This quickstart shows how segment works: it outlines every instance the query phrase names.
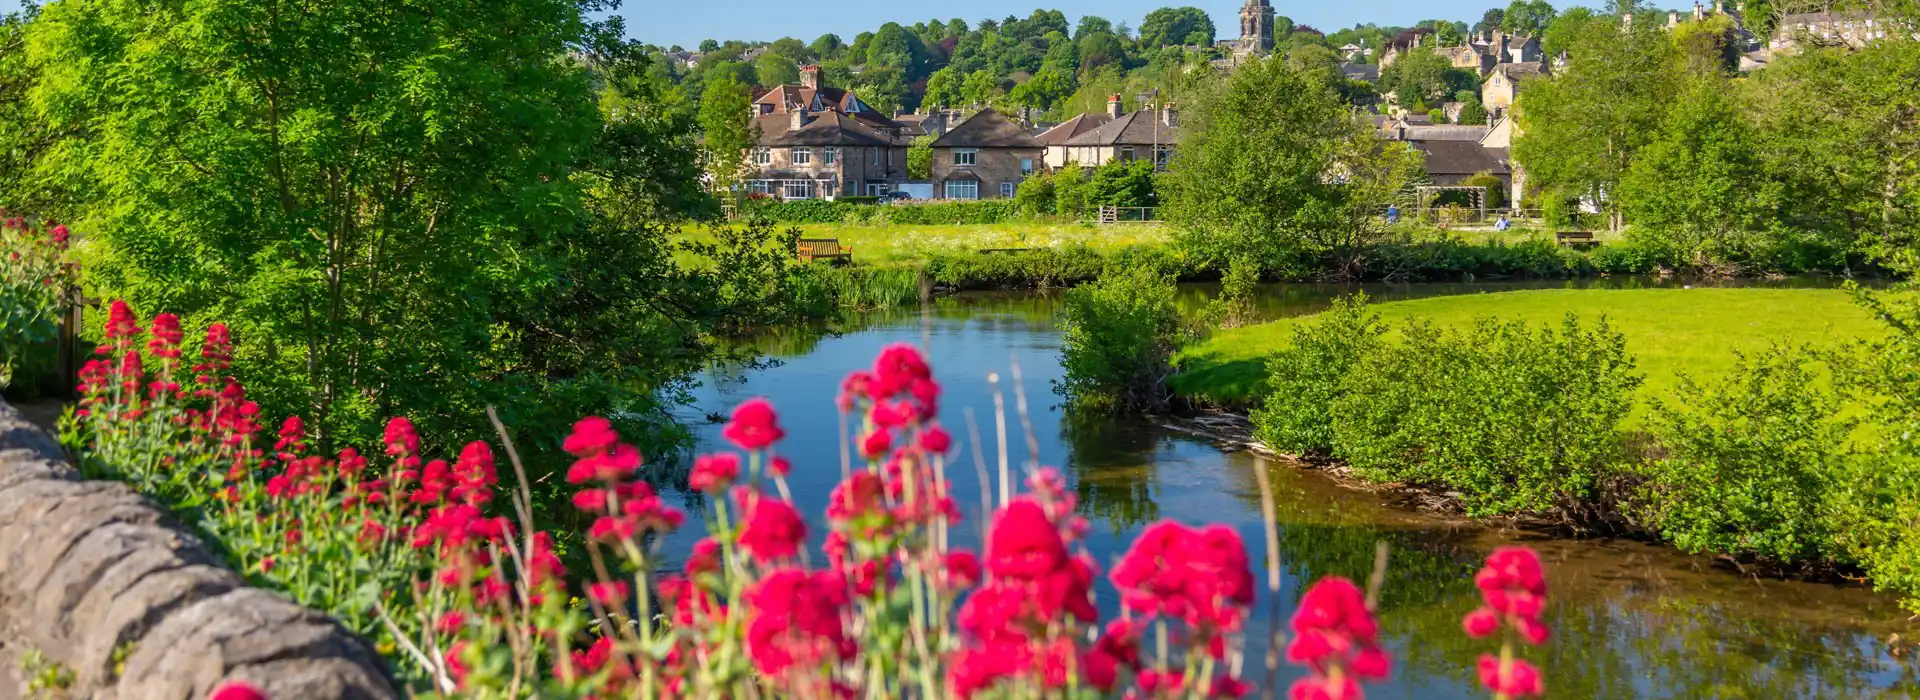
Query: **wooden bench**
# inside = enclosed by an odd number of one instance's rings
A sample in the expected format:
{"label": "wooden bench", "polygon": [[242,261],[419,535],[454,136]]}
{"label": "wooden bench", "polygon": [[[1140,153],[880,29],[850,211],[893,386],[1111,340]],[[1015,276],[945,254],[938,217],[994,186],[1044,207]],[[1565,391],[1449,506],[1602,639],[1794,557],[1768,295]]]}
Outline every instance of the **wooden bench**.
{"label": "wooden bench", "polygon": [[1555,234],[1556,244],[1571,247],[1593,245],[1597,243],[1593,233],[1589,231],[1560,231]]}
{"label": "wooden bench", "polygon": [[1026,252],[1033,249],[1029,247],[1010,247],[1008,248],[993,248],[979,249],[978,252],[982,254],[1011,253]]}
{"label": "wooden bench", "polygon": [[818,260],[843,261],[851,263],[853,258],[853,252],[851,247],[844,247],[840,245],[837,239],[804,239],[797,239],[796,245],[798,259],[803,263],[811,263]]}

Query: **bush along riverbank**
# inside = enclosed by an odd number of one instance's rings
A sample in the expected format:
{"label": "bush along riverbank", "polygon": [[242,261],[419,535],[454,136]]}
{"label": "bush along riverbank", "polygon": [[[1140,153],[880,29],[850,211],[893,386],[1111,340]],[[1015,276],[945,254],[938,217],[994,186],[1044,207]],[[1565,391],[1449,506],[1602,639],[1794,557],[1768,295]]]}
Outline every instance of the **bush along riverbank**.
{"label": "bush along riverbank", "polygon": [[[1277,670],[1241,673],[1257,592],[1249,546],[1235,527],[1159,521],[1147,527],[1106,574],[1127,613],[1103,621],[1094,596],[1098,567],[1087,550],[1088,525],[1063,474],[1036,468],[1018,486],[1003,460],[997,499],[983,493],[986,528],[980,551],[947,544],[963,509],[950,493],[946,460],[953,440],[937,419],[942,389],[919,351],[901,344],[882,349],[872,368],[850,372],[835,402],[856,431],[857,463],[828,499],[823,562],[808,557],[809,526],[789,494],[788,474],[822,465],[794,465],[775,453],[786,434],[774,407],[762,398],[741,403],[722,432],[732,448],[698,458],[687,483],[704,494],[708,535],[694,544],[681,572],[659,576],[658,544],[686,521],[645,479],[642,456],[603,417],[582,418],[558,446],[575,461],[563,472],[582,533],[541,530],[521,454],[498,421],[499,441],[469,442],[450,465],[405,417],[391,420],[378,444],[321,451],[296,417],[272,426],[231,375],[235,344],[224,326],[209,327],[194,360],[177,318],[164,313],[145,325],[123,301],[111,304],[103,357],[88,364],[79,408],[64,421],[63,439],[88,477],[124,480],[192,524],[249,579],[329,612],[374,636],[416,695],[436,697],[787,697],[1034,698],[1072,697],[1235,698],[1278,683]],[[1362,683],[1389,677],[1395,662],[1382,649],[1376,605],[1387,577],[1381,556],[1366,588],[1332,575],[1308,585],[1291,621],[1286,658],[1306,669],[1290,688],[1292,697],[1360,697]],[[1531,549],[1494,550],[1474,579],[1485,605],[1462,613],[1463,633],[1486,642],[1476,667],[1494,698],[1539,697],[1544,672],[1519,653],[1546,643],[1546,573]],[[1279,620],[1282,558],[1271,482],[1259,471],[1264,506],[1267,616]],[[570,574],[561,552],[578,548],[591,564]]]}
{"label": "bush along riverbank", "polygon": [[[1223,278],[1226,270],[1174,242],[1099,249],[1082,245],[994,251],[935,251],[909,262],[822,267],[818,273],[826,286],[838,292],[842,307],[879,308],[918,302],[922,291],[948,292],[1069,287],[1098,279],[1112,264],[1148,265],[1180,282],[1213,281]],[[1631,239],[1580,249],[1561,246],[1543,234],[1516,240],[1471,240],[1441,231],[1394,242],[1375,245],[1354,257],[1362,262],[1351,281],[1447,281],[1467,279],[1564,279],[1620,274],[1656,274],[1701,269],[1670,258],[1661,250]],[[1327,280],[1330,271],[1292,260],[1247,258],[1242,264],[1260,280],[1285,282]],[[1831,272],[1875,272],[1871,266],[1827,267],[1792,266],[1717,268],[1708,272],[1764,275]]]}
{"label": "bush along riverbank", "polygon": [[[1724,556],[1744,568],[1808,575],[1864,573],[1877,588],[1899,593],[1909,609],[1920,610],[1920,534],[1906,525],[1920,518],[1920,373],[1920,304],[1911,292],[1854,293],[1882,324],[1886,333],[1826,346],[1782,345],[1735,356],[1730,369],[1711,379],[1682,376],[1675,389],[1650,398],[1642,394],[1631,343],[1604,320],[1585,321],[1571,315],[1551,327],[1484,317],[1464,326],[1440,327],[1416,317],[1391,328],[1361,296],[1339,302],[1332,310],[1292,326],[1291,338],[1267,357],[1265,382],[1250,414],[1258,440],[1278,452],[1301,456],[1364,482],[1395,485],[1437,496],[1470,515],[1537,517],[1583,530],[1600,529],[1657,538],[1691,553]],[[1176,383],[1190,398],[1200,386]]]}

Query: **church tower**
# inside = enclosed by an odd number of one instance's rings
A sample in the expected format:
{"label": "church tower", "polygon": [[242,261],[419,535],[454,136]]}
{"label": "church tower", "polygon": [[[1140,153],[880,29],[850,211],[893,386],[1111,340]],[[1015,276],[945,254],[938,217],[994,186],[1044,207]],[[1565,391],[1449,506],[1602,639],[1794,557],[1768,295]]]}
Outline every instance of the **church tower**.
{"label": "church tower", "polygon": [[1275,11],[1266,0],[1248,0],[1240,11],[1241,25],[1241,36],[1237,52],[1243,55],[1265,55],[1271,53],[1275,45],[1274,29],[1275,25]]}

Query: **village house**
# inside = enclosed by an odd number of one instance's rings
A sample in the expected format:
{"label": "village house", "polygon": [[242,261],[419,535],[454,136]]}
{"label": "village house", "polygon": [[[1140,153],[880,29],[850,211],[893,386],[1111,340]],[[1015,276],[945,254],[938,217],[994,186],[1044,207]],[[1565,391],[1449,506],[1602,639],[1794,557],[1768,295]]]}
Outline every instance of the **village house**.
{"label": "village house", "polygon": [[1791,54],[1809,46],[1816,47],[1826,46],[1859,49],[1874,41],[1905,34],[1920,40],[1920,32],[1911,23],[1896,21],[1866,11],[1789,14],[1781,18],[1767,47],[1775,54]]}
{"label": "village house", "polygon": [[1402,31],[1390,40],[1385,47],[1378,63],[1381,70],[1388,68],[1401,56],[1430,41],[1429,37],[1434,34],[1434,29],[1423,27]]}
{"label": "village house", "polygon": [[959,200],[1011,198],[1023,180],[1044,168],[1046,147],[1024,127],[993,109],[984,109],[955,124],[932,144],[932,183],[936,198]]}
{"label": "village house", "polygon": [[747,157],[753,172],[745,182],[750,193],[787,200],[830,199],[842,196],[883,196],[898,188],[906,179],[906,147],[847,115],[832,111],[815,113],[800,108],[785,114],[758,115],[754,121],[760,138]]}
{"label": "village house", "polygon": [[1108,123],[1066,140],[1065,160],[1077,163],[1083,167],[1097,167],[1113,161],[1131,161],[1151,158],[1157,169],[1164,170],[1170,162],[1179,131],[1176,107],[1170,102],[1158,110],[1148,107],[1121,116],[1119,96],[1110,96],[1108,113],[1112,118]]}
{"label": "village house", "polygon": [[1481,102],[1483,107],[1491,117],[1497,118],[1505,114],[1515,103],[1521,84],[1526,81],[1549,74],[1545,62],[1526,62],[1496,65],[1481,87]]}
{"label": "village house", "polygon": [[800,83],[776,86],[755,97],[752,106],[757,116],[782,115],[798,110],[816,114],[831,111],[847,116],[890,138],[898,138],[903,132],[902,125],[862,101],[851,90],[822,85],[820,66],[810,65],[800,68]]}
{"label": "village house", "polygon": [[1045,164],[1052,171],[1066,166],[1070,159],[1068,142],[1072,139],[1092,131],[1112,121],[1119,109],[1119,103],[1116,99],[1109,102],[1109,114],[1081,114],[1060,124],[1048,129],[1036,137],[1047,149]]}

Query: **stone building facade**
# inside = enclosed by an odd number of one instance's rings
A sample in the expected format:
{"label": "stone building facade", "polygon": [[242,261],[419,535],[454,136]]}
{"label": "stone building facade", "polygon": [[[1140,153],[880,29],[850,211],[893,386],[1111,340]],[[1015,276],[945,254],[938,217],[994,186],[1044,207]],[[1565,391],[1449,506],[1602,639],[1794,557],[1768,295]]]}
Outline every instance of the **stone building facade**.
{"label": "stone building facade", "polygon": [[1047,148],[1025,128],[992,108],[976,113],[955,125],[932,144],[931,179],[936,199],[963,200],[1011,198],[1025,178],[1044,170]]}

